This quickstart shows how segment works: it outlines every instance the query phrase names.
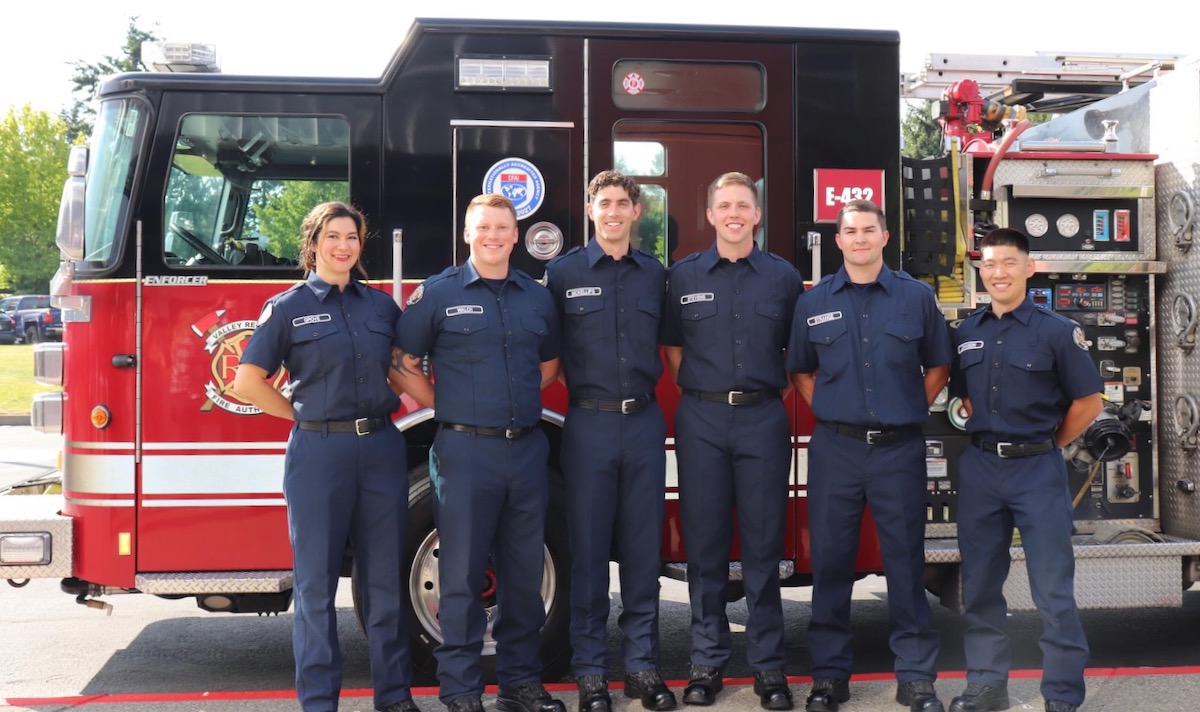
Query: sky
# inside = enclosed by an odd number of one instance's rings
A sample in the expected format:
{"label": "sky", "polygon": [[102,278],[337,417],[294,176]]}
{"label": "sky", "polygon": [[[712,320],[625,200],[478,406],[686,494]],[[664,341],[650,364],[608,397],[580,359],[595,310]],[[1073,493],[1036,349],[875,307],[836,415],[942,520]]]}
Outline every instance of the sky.
{"label": "sky", "polygon": [[601,4],[550,0],[509,1],[445,0],[438,2],[347,0],[327,3],[230,0],[58,0],[54,2],[12,1],[0,10],[7,31],[0,45],[0,112],[26,104],[55,113],[71,103],[71,63],[81,59],[91,63],[120,52],[131,16],[138,16],[138,26],[168,40],[215,44],[223,73],[379,77],[415,17],[555,20],[893,29],[901,34],[901,71],[918,72],[929,53],[1012,54],[1057,53],[1200,54],[1200,37],[1194,25],[1156,3],[1114,4],[1056,0],[983,4],[901,0],[715,2],[711,0],[626,0]]}

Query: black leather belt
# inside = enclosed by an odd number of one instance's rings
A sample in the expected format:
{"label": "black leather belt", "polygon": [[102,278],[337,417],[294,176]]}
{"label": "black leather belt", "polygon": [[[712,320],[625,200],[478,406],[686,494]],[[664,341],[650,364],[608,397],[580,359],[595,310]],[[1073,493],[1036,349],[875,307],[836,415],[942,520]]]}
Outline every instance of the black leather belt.
{"label": "black leather belt", "polygon": [[454,423],[440,423],[441,427],[458,432],[481,436],[502,438],[513,440],[521,438],[533,432],[537,428],[533,426],[527,427],[493,428],[472,426]]}
{"label": "black leather belt", "polygon": [[1033,456],[1047,453],[1055,449],[1055,442],[1051,440],[1034,441],[1017,443],[1013,442],[1000,442],[988,441],[981,438],[974,438],[972,443],[984,451],[996,455],[1001,458],[1016,458]]}
{"label": "black leather belt", "polygon": [[684,394],[701,400],[725,403],[732,406],[755,405],[771,399],[777,399],[781,396],[778,390],[770,389],[755,391],[731,391],[713,392],[690,389],[683,389]]}
{"label": "black leather belt", "polygon": [[874,427],[861,427],[834,422],[823,421],[822,424],[834,430],[840,434],[864,441],[869,445],[882,445],[891,443],[901,439],[922,433],[922,426],[914,424],[887,428],[882,426]]}
{"label": "black leather belt", "polygon": [[603,400],[572,397],[569,402],[571,406],[592,410],[630,414],[644,410],[654,400],[652,395],[643,395],[635,398],[620,400]]}
{"label": "black leather belt", "polygon": [[299,429],[310,431],[324,431],[341,433],[352,432],[362,436],[383,429],[390,424],[389,419],[384,417],[377,417],[373,418],[360,418],[355,420],[341,421],[298,421]]}

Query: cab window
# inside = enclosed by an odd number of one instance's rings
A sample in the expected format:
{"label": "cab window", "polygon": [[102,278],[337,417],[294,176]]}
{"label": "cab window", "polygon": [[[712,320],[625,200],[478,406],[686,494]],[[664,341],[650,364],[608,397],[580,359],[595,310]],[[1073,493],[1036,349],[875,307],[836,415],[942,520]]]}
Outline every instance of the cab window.
{"label": "cab window", "polygon": [[165,264],[176,267],[210,267],[235,271],[262,268],[294,269],[298,260],[300,223],[315,203],[349,199],[349,125],[343,118],[329,117],[261,116],[192,114],[183,118],[176,140],[164,202],[163,247]]}

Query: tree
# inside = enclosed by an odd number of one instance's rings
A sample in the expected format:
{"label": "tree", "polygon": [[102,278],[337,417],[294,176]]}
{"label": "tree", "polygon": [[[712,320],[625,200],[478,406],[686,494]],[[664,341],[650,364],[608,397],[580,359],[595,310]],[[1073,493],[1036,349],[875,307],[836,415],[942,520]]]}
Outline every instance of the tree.
{"label": "tree", "polygon": [[304,218],[315,205],[330,201],[348,201],[348,183],[341,181],[292,181],[284,183],[264,183],[251,199],[251,210],[246,219],[246,231],[260,234],[265,243],[261,246],[276,257],[296,259],[299,253],[301,237],[300,228]]}
{"label": "tree", "polygon": [[130,16],[124,44],[118,56],[106,56],[99,62],[89,63],[81,59],[72,64],[75,73],[72,78],[74,101],[70,108],[62,110],[61,117],[69,125],[68,141],[74,143],[91,135],[96,112],[93,101],[100,84],[106,77],[123,72],[143,71],[147,69],[142,60],[142,47],[144,43],[161,39],[152,32],[138,28],[138,16]]}
{"label": "tree", "polygon": [[922,102],[907,102],[906,109],[901,128],[903,143],[903,155],[912,158],[920,158],[941,157],[944,152],[942,145],[942,129],[932,114],[933,102],[928,100]]}
{"label": "tree", "polygon": [[54,245],[58,210],[70,147],[67,140],[68,126],[62,118],[26,105],[20,109],[12,108],[0,123],[0,155],[5,157],[4,171],[0,171],[0,260],[9,287],[15,292],[45,292],[59,262],[59,252]]}

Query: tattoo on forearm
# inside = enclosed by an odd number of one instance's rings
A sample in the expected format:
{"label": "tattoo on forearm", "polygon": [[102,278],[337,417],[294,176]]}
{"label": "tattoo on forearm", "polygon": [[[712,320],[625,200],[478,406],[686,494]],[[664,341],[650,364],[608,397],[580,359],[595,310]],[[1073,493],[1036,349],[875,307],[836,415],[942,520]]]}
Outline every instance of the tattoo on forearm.
{"label": "tattoo on forearm", "polygon": [[391,363],[391,368],[404,376],[408,376],[415,375],[415,372],[413,371],[405,365],[404,359],[406,355],[406,353],[396,348],[393,352]]}

